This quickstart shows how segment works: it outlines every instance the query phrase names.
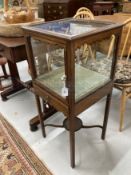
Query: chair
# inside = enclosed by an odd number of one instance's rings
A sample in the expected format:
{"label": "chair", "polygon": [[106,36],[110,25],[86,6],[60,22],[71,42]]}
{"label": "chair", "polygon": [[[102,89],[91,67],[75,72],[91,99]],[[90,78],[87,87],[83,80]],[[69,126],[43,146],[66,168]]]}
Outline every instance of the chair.
{"label": "chair", "polygon": [[[95,59],[96,51],[99,51],[107,55],[106,57],[107,59],[110,58],[113,52],[113,48],[115,40],[115,36],[113,35],[112,35],[110,40],[104,40],[98,43],[96,43],[95,48],[95,50],[93,49],[92,48],[90,45],[84,44],[83,53],[82,57],[86,57],[87,60],[88,57],[90,53],[91,58]],[[77,10],[76,15],[72,18],[81,19],[79,18],[88,19],[94,20],[94,16],[92,12],[87,8],[85,7],[81,7],[81,8]]]}
{"label": "chair", "polygon": [[[86,20],[84,19],[90,20],[94,20],[94,17],[92,13],[88,8],[84,7],[83,7],[79,9],[78,9],[76,13],[73,18],[78,19],[83,19]],[[93,58],[94,58],[94,54],[92,50],[91,45],[87,45],[86,43],[82,46],[81,50],[83,51],[82,54],[82,58],[86,58],[86,61],[89,55]]]}
{"label": "chair", "polygon": [[115,78],[114,87],[115,87],[120,90],[122,91],[121,99],[120,112],[120,121],[119,130],[122,131],[123,127],[124,116],[126,105],[126,103],[127,99],[131,97],[131,60],[129,60],[129,58],[131,54],[131,44],[128,51],[128,54],[126,58],[123,56],[124,52],[124,48],[125,50],[127,43],[128,45],[128,41],[131,30],[131,24],[130,24],[125,40],[125,41],[121,54],[120,59],[118,61],[116,69]]}
{"label": "chair", "polygon": [[85,7],[82,7],[78,9],[76,13],[77,15],[77,13],[85,11],[88,12],[93,15],[90,9],[89,9]]}
{"label": "chair", "polygon": [[[95,44],[95,46],[91,46],[91,45],[84,44],[82,58],[86,57],[86,63],[89,56],[95,60],[96,56],[96,52],[99,51],[107,56],[106,57],[105,59],[111,58],[113,51],[115,40],[115,36],[113,34],[110,39],[106,39]],[[94,20],[94,16],[92,12],[87,8],[86,7],[82,7],[78,9],[75,16],[73,17],[77,19],[83,18],[84,19],[89,19]]]}
{"label": "chair", "polygon": [[[94,16],[91,11],[83,11],[85,10],[79,12],[77,11],[73,18],[77,19],[81,19],[79,18],[83,19],[94,20]],[[79,9],[78,8],[78,10],[79,10]]]}

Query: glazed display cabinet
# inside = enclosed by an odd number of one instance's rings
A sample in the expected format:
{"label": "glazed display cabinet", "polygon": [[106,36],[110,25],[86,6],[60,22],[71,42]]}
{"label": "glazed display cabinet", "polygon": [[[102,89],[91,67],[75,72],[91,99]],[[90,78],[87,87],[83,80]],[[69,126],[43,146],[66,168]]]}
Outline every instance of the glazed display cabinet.
{"label": "glazed display cabinet", "polygon": [[[46,136],[45,130],[45,126],[65,127],[69,131],[70,143],[71,166],[75,167],[75,132],[82,128],[87,128],[98,127],[98,129],[102,129],[101,139],[105,138],[106,129],[108,118],[113,82],[116,61],[117,45],[121,31],[121,26],[118,24],[107,22],[103,22],[92,20],[93,21],[69,18],[45,23],[28,27],[24,27],[24,30],[30,70],[32,77],[33,86],[35,93],[38,111],[42,129],[43,135]],[[82,112],[106,96],[107,97],[103,122],[100,126],[97,122],[92,126],[85,125],[78,116]],[[62,125],[44,124],[44,113],[41,108],[40,101],[41,97],[44,101],[46,109],[50,106],[54,107],[57,111],[61,111],[65,115]],[[103,42],[109,47],[109,51],[103,52],[100,46]],[[110,55],[106,53],[110,52]]]}

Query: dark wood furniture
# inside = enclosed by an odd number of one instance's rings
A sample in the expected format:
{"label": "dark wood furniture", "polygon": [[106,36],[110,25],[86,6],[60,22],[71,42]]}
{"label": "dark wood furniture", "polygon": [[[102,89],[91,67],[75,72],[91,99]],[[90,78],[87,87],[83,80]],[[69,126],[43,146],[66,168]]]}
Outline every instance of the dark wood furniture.
{"label": "dark wood furniture", "polygon": [[12,82],[12,86],[6,90],[4,90],[1,94],[2,99],[3,101],[7,100],[7,97],[24,88],[25,88],[21,82],[20,84],[20,78],[16,63],[23,60],[27,59],[27,56],[25,46],[25,42],[23,37],[19,38],[12,38],[0,37],[0,43],[1,55],[6,57],[8,62],[9,69]]}
{"label": "dark wood furniture", "polygon": [[[37,25],[30,27],[24,27],[25,37],[29,63],[32,77],[33,86],[35,93],[37,107],[39,114],[39,118],[42,130],[42,133],[44,137],[46,136],[45,127],[48,126],[61,127],[65,127],[69,132],[70,142],[70,146],[71,166],[74,167],[75,165],[75,132],[82,128],[90,128],[97,127],[102,129],[102,133],[101,138],[105,140],[106,128],[107,124],[113,84],[114,70],[116,64],[117,44],[118,44],[121,31],[121,25],[112,23],[100,22],[94,20],[90,21],[70,18]],[[110,58],[111,63],[109,67],[108,75],[104,75],[100,70],[93,70],[91,64],[91,60],[93,61],[93,65],[99,62],[99,66],[96,67],[100,69],[100,62],[98,61],[103,61],[104,57],[100,53],[96,54],[96,61],[94,62],[90,56],[86,58],[82,56],[81,51],[82,46],[86,44],[92,46],[92,49],[95,49],[96,43],[99,44],[102,40],[106,40],[110,39],[114,34],[115,40],[112,59]],[[81,119],[77,117],[79,114],[95,103],[105,96],[107,96],[105,111],[103,122],[101,125],[97,124],[90,126],[83,124]],[[45,105],[47,109],[49,104],[59,111],[63,112],[66,117],[64,120],[62,125],[46,124],[43,122],[45,115],[42,111],[40,98],[44,99]]]}
{"label": "dark wood furniture", "polygon": [[84,4],[85,0],[45,0],[43,4],[44,17],[46,21],[49,21],[59,19],[70,17],[74,16],[75,12],[76,14],[77,9],[83,6],[84,6]]}
{"label": "dark wood furniture", "polygon": [[113,1],[99,1],[95,2],[87,2],[86,1],[85,6],[91,10],[95,16],[102,15],[112,14],[113,13],[113,9],[115,4]]}

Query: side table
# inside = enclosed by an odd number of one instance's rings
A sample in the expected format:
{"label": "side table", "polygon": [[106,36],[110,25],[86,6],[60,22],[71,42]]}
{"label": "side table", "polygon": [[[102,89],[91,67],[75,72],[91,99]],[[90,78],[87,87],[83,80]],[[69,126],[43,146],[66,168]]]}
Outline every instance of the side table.
{"label": "side table", "polygon": [[25,88],[21,82],[20,84],[20,78],[19,73],[17,67],[17,62],[25,60],[27,57],[25,46],[24,38],[23,37],[17,38],[0,37],[0,47],[2,51],[2,55],[6,57],[8,61],[8,64],[11,77],[12,83],[12,87],[9,88],[1,93],[1,97],[3,101],[7,100],[7,97],[20,90],[24,88]]}

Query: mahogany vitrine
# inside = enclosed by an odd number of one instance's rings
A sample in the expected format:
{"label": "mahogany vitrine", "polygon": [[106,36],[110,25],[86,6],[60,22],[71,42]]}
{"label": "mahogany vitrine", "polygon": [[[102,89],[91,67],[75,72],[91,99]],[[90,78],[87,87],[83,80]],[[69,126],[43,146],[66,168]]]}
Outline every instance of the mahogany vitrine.
{"label": "mahogany vitrine", "polygon": [[[113,23],[78,19],[69,18],[41,24],[30,27],[24,27],[25,39],[29,62],[38,110],[44,137],[46,136],[45,130],[45,126],[65,127],[69,131],[70,143],[71,166],[75,167],[75,132],[82,128],[88,128],[97,127],[103,130],[101,137],[104,140],[108,118],[113,82],[114,73],[116,61],[117,45],[121,31],[121,25]],[[82,121],[78,116],[79,114],[104,97],[107,96],[105,111],[103,122],[101,125],[95,123],[93,126],[85,126]],[[49,105],[53,106],[57,111],[61,111],[65,116],[65,118],[62,125],[43,124],[44,114],[42,111],[40,103],[40,98],[44,99],[46,108]],[[102,40],[106,40],[109,46],[112,36],[116,38],[112,46],[112,53],[110,58],[107,58],[107,55],[102,53],[97,49]],[[105,65],[107,71],[103,72]]]}

